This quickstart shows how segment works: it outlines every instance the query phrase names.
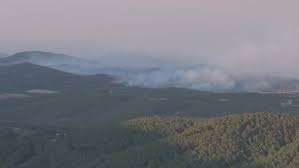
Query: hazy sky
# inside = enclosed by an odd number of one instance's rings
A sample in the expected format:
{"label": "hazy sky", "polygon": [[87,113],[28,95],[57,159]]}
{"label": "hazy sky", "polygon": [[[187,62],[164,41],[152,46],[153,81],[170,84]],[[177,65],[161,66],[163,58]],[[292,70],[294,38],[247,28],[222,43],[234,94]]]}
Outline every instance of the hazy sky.
{"label": "hazy sky", "polygon": [[292,75],[299,75],[299,18],[299,0],[1,0],[0,11],[0,51],[9,53],[26,50],[44,50],[88,57],[102,56],[108,53],[115,53],[113,59],[122,62],[122,56],[132,52],[140,60],[145,60],[149,57],[169,61],[176,61],[188,63],[198,63],[207,62],[220,65],[237,72],[263,72],[268,73],[272,72],[285,73]]}

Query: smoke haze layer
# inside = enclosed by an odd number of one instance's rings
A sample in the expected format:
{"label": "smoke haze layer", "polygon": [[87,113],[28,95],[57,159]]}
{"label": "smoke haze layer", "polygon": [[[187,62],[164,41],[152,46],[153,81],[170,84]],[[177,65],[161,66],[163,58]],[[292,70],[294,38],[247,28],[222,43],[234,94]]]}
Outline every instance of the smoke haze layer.
{"label": "smoke haze layer", "polygon": [[[58,52],[83,57],[92,57],[114,66],[146,66],[150,59],[161,65],[174,63],[187,65],[202,64],[217,65],[238,76],[249,75],[271,75],[275,74],[299,78],[299,67],[297,63],[299,59],[299,30],[298,11],[299,1],[293,0],[245,0],[241,1],[237,0],[188,0],[184,1],[174,0],[154,0],[150,1],[124,0],[47,0],[43,1],[37,0],[28,0],[24,1],[14,0],[2,0],[0,8],[1,13],[0,17],[1,27],[0,36],[1,52],[11,53],[34,49]],[[193,75],[188,73],[188,77],[193,79]]]}
{"label": "smoke haze layer", "polygon": [[[292,78],[282,76],[242,75],[236,75],[218,66],[214,66],[203,64],[186,65],[182,64],[168,64],[164,63],[158,64],[151,64],[139,66],[129,66],[113,65],[101,62],[101,60],[92,60],[69,56],[62,54],[58,54],[40,51],[28,51],[26,52],[21,52],[4,58],[0,58],[0,66],[7,66],[16,65],[24,63],[29,63],[56,69],[62,71],[80,75],[88,75],[105,74],[110,75],[115,78],[115,82],[120,82],[127,85],[151,88],[178,87],[207,91],[221,92],[226,91],[231,91],[235,92],[244,91],[246,92],[251,91],[269,91],[273,92],[284,91],[299,91],[299,80]],[[156,62],[152,59],[152,63]]]}

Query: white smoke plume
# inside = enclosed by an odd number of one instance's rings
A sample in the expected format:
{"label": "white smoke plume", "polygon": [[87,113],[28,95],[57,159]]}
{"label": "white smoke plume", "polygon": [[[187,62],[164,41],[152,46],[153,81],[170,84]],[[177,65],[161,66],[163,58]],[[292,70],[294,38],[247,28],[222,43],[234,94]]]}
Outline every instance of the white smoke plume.
{"label": "white smoke plume", "polygon": [[198,65],[200,66],[180,68],[176,67],[160,68],[140,73],[133,74],[124,79],[128,81],[129,85],[141,86],[150,87],[179,87],[196,89],[203,90],[225,90],[232,89],[235,85],[234,81],[229,74],[224,72],[222,69],[218,69],[209,67],[202,65]]}

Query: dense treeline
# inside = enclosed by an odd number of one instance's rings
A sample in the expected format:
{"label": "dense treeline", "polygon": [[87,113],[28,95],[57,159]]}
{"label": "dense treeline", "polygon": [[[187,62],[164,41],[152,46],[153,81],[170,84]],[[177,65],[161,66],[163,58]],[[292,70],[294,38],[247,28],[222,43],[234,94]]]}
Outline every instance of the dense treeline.
{"label": "dense treeline", "polygon": [[139,128],[147,132],[158,132],[173,141],[178,147],[180,152],[202,161],[201,163],[205,165],[211,161],[215,162],[224,167],[257,166],[267,165],[267,167],[283,167],[296,165],[298,168],[298,160],[296,163],[296,156],[298,159],[298,139],[296,142],[296,130],[299,120],[295,116],[279,115],[274,115],[270,113],[253,113],[255,114],[235,115],[220,118],[206,119],[166,118],[155,117],[136,120],[131,120],[128,125]]}
{"label": "dense treeline", "polygon": [[171,117],[153,117],[131,120],[124,123],[105,123],[72,121],[59,124],[55,126],[23,125],[12,123],[0,123],[0,168],[118,168],[143,168],[167,168],[226,167],[263,167],[267,168],[276,167],[298,167],[299,143],[296,131],[298,124],[298,117],[285,115],[276,115],[269,113],[252,113],[254,114],[237,115],[215,118],[193,118]]}

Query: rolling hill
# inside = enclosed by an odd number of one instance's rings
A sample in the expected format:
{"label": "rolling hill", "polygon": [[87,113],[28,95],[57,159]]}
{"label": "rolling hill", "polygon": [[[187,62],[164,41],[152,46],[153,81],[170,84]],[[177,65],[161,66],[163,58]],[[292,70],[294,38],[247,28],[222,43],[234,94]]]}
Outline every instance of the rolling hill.
{"label": "rolling hill", "polygon": [[37,89],[62,90],[74,88],[92,88],[108,86],[113,82],[113,78],[106,75],[97,75],[85,76],[77,75],[57,70],[29,63],[22,63],[18,64],[15,64],[7,66],[0,66],[0,80],[1,86],[0,91],[4,91],[13,90],[11,91]]}

